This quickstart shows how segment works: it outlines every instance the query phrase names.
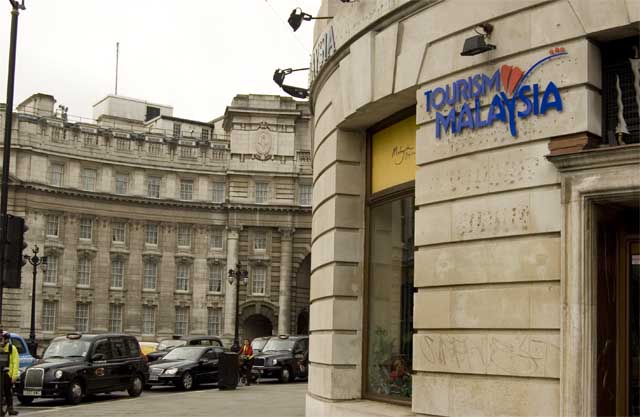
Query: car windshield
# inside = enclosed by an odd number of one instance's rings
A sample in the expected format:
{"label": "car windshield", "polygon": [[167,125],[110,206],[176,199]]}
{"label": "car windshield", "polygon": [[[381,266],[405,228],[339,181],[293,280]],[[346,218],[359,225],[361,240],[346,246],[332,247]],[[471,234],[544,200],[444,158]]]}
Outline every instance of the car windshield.
{"label": "car windshield", "polygon": [[296,341],[293,340],[288,339],[270,338],[264,347],[263,352],[272,351],[291,351]]}
{"label": "car windshield", "polygon": [[186,341],[182,340],[178,340],[170,339],[168,340],[164,340],[159,343],[157,350],[166,350],[170,348],[174,348],[180,346],[186,345]]}
{"label": "car windshield", "polygon": [[267,339],[256,339],[252,341],[251,345],[254,350],[262,350],[267,342],[269,340]]}
{"label": "car windshield", "polygon": [[203,349],[199,348],[184,347],[180,347],[174,349],[162,358],[165,360],[190,360],[194,361],[198,360],[201,355],[202,355]]}
{"label": "car windshield", "polygon": [[54,340],[47,348],[43,356],[44,359],[61,358],[82,357],[86,357],[90,346],[90,342],[83,340],[74,340],[63,339],[59,340]]}

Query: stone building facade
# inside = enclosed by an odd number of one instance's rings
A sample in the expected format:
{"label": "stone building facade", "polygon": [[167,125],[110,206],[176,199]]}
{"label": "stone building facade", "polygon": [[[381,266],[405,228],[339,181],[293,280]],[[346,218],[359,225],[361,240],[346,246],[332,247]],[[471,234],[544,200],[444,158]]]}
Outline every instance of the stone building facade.
{"label": "stone building facade", "polygon": [[[310,373],[307,400],[307,416],[583,416],[640,414],[640,243],[640,70],[639,42],[640,2],[633,0],[442,0],[438,1],[378,0],[351,2],[324,0],[317,15],[334,17],[316,22],[310,91],[314,133],[314,169],[310,328]],[[460,55],[468,39],[492,45],[472,55]]]}
{"label": "stone building facade", "polygon": [[[243,336],[306,333],[308,324],[311,180],[309,118],[308,104],[283,97],[263,95],[237,95],[223,116],[208,123],[174,117],[173,108],[119,96],[108,96],[94,106],[94,120],[72,120],[50,95],[36,94],[21,103],[14,114],[9,212],[26,218],[28,254],[36,244],[48,259],[48,271],[38,273],[36,288],[36,328],[39,341],[72,331],[92,332],[123,331],[149,341],[176,335],[219,335],[232,340],[236,318]],[[3,325],[25,334],[29,332],[32,280],[32,267],[24,266],[21,290],[5,290]],[[239,317],[235,318],[237,283],[228,282],[228,270],[239,267],[248,272],[248,282],[239,284]]]}

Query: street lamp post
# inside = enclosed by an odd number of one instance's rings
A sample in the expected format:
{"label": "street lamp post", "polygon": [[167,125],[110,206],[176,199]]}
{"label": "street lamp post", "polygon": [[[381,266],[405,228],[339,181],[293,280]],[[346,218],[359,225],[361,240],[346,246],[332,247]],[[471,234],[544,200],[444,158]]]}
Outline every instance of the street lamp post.
{"label": "street lamp post", "polygon": [[229,269],[228,274],[228,280],[230,285],[233,285],[234,281],[236,282],[236,294],[235,313],[235,317],[234,340],[231,349],[234,352],[240,352],[239,335],[239,325],[238,321],[239,317],[239,283],[242,282],[242,284],[246,285],[248,281],[248,271],[242,268],[241,264],[238,262],[235,269]]}
{"label": "street lamp post", "polygon": [[46,273],[48,267],[47,256],[38,257],[39,248],[36,244],[32,250],[33,256],[24,255],[24,259],[28,261],[33,267],[32,293],[31,308],[31,314],[30,333],[28,342],[28,346],[32,356],[36,357],[37,349],[38,343],[37,345],[35,330],[35,311],[36,289],[37,266],[41,265],[42,270]]}

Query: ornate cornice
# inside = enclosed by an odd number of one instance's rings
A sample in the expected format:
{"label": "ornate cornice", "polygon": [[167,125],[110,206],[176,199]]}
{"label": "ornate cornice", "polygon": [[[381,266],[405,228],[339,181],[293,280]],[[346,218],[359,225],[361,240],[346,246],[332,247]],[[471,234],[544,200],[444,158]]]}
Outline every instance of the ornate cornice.
{"label": "ornate cornice", "polygon": [[93,200],[112,201],[122,203],[135,204],[151,206],[169,207],[193,209],[200,209],[210,211],[228,212],[233,210],[238,211],[256,211],[298,213],[302,213],[311,215],[311,207],[284,205],[280,206],[259,204],[243,203],[221,203],[203,202],[147,198],[143,197],[127,196],[105,193],[90,192],[63,188],[51,187],[43,184],[29,183],[24,183],[20,184],[16,184],[15,187],[42,192],[80,198],[87,200]]}

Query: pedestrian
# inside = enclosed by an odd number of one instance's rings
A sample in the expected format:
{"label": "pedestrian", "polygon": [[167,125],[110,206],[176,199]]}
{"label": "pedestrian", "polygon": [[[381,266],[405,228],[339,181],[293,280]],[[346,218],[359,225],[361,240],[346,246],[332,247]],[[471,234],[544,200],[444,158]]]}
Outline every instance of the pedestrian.
{"label": "pedestrian", "polygon": [[251,345],[248,339],[244,339],[243,345],[240,351],[240,355],[243,362],[242,368],[245,373],[246,381],[247,379],[247,385],[251,385],[252,370],[253,360],[253,350]]}
{"label": "pedestrian", "polygon": [[13,407],[13,384],[16,383],[19,373],[19,354],[17,348],[10,342],[10,333],[0,330],[2,333],[0,340],[4,352],[9,352],[9,365],[8,370],[1,370],[4,372],[3,389],[3,396],[8,408],[9,415],[15,416],[19,414]]}

